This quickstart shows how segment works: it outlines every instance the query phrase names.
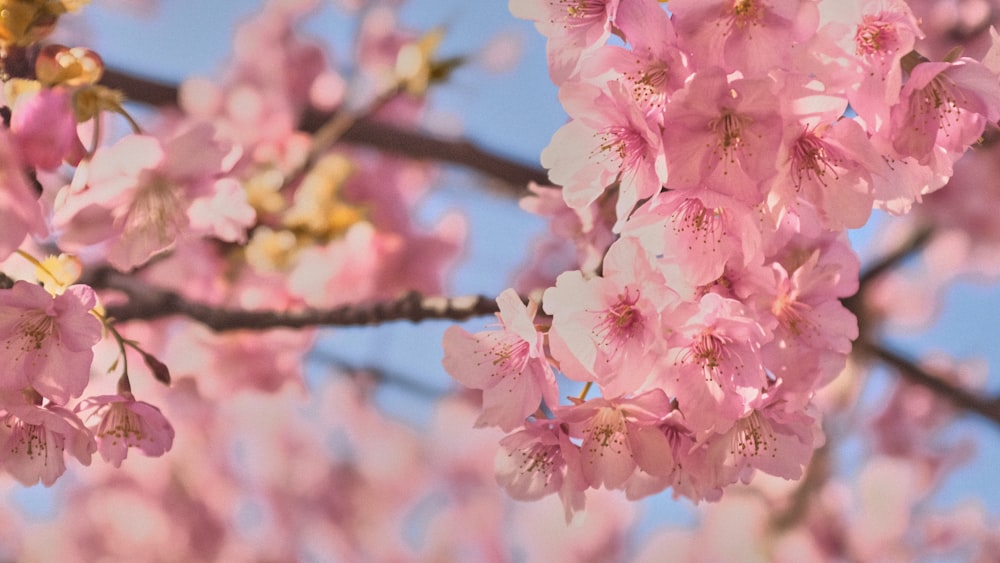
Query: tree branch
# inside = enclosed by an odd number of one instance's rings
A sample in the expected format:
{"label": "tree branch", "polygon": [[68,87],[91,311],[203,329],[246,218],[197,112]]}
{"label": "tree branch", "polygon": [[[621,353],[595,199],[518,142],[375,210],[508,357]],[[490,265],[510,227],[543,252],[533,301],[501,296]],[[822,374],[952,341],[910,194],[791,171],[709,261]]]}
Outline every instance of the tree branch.
{"label": "tree branch", "polygon": [[929,372],[901,354],[881,344],[868,342],[857,342],[854,347],[857,352],[874,358],[893,368],[900,376],[911,383],[925,388],[949,402],[959,409],[978,414],[1000,426],[1000,397],[984,397],[947,381],[943,378]]}
{"label": "tree branch", "polygon": [[356,366],[318,347],[306,356],[306,362],[315,362],[327,368],[332,367],[357,380],[362,376],[366,376],[375,384],[393,386],[418,398],[433,401],[440,399],[451,391],[447,388],[434,386],[404,374],[369,366]]}
{"label": "tree branch", "polygon": [[925,248],[932,238],[934,232],[931,227],[924,226],[916,229],[913,234],[896,249],[865,268],[860,274],[858,295],[863,293],[863,289],[911,256]]}
{"label": "tree branch", "polygon": [[128,303],[107,305],[105,309],[106,315],[118,322],[133,320],[151,320],[176,315],[185,316],[201,323],[217,332],[243,329],[258,330],[277,328],[303,328],[317,326],[363,326],[403,320],[414,322],[433,319],[464,320],[472,317],[489,315],[500,311],[494,298],[483,296],[444,297],[438,296],[426,297],[412,291],[394,300],[374,303],[345,305],[329,309],[306,309],[290,311],[231,309],[188,300],[176,292],[152,286],[138,279],[112,271],[106,270],[90,281],[94,287],[120,290],[128,296]]}
{"label": "tree branch", "polygon": [[[542,184],[548,184],[548,175],[543,169],[507,158],[485,149],[467,139],[445,139],[414,130],[401,128],[369,118],[360,118],[340,137],[343,141],[374,148],[420,160],[433,160],[457,165],[473,170],[502,181],[506,187],[505,191],[513,195],[526,195],[526,185],[532,181]],[[112,69],[106,69],[101,82],[105,86],[122,91],[129,100],[158,107],[176,106],[178,102],[178,91],[176,86]],[[304,114],[300,123],[300,130],[314,133],[335,114],[309,110]]]}

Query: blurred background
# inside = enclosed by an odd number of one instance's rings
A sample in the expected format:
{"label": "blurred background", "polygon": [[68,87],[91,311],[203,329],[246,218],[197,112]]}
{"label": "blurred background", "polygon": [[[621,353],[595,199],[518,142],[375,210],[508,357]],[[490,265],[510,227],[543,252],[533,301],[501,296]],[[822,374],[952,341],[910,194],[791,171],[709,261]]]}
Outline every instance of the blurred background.
{"label": "blurred background", "polygon": [[[471,63],[457,70],[449,83],[432,91],[425,128],[439,135],[462,135],[488,149],[532,165],[538,165],[539,153],[566,118],[547,75],[544,40],[528,22],[513,19],[503,1],[409,0],[399,13],[406,25],[420,30],[441,26],[446,30],[440,51],[443,55],[471,56]],[[176,84],[191,75],[219,76],[227,64],[234,26],[257,9],[257,2],[246,0],[146,0],[96,0],[79,15],[65,20],[70,32],[86,38],[86,45],[100,53],[108,66]],[[509,286],[538,236],[548,228],[543,221],[522,211],[514,198],[484,187],[486,179],[455,167],[447,168],[439,184],[420,205],[421,218],[429,224],[450,210],[461,209],[469,219],[469,244],[449,286],[452,295],[481,294],[493,296]],[[393,323],[378,327],[325,330],[310,363],[314,379],[327,376],[321,365],[329,360],[344,366],[378,370],[415,383],[416,388],[389,384],[379,389],[376,400],[386,413],[418,428],[428,424],[432,404],[427,394],[446,393],[456,387],[440,366],[442,333],[452,322],[427,322],[419,324]],[[1000,294],[988,280],[967,279],[949,286],[942,295],[935,322],[919,329],[901,328],[890,341],[917,357],[939,350],[960,359],[980,359],[990,366],[1000,365],[1000,342],[997,337]],[[1000,517],[1000,488],[993,484],[1000,467],[1000,428],[975,416],[965,416],[947,429],[941,440],[971,440],[977,444],[967,461],[948,476],[930,502],[939,507],[953,507],[972,500],[983,503],[992,518]],[[348,68],[356,22],[328,1],[303,27],[308,33],[330,44],[330,59]],[[698,511],[685,500],[674,501],[667,493],[643,501],[635,539],[637,543],[664,524],[691,526],[698,521]],[[850,234],[864,265],[887,250],[883,234],[887,218],[876,213],[869,227]],[[10,489],[7,501],[33,517],[46,517],[56,509],[48,493],[35,489]],[[865,386],[857,416],[870,416],[883,401],[896,376],[876,369]],[[841,443],[834,455],[834,468],[847,474],[856,471],[867,452],[861,440]],[[473,333],[493,322],[488,317],[463,323]],[[987,387],[994,392],[1000,391],[996,369],[990,369]],[[904,298],[922,298],[917,292]]]}

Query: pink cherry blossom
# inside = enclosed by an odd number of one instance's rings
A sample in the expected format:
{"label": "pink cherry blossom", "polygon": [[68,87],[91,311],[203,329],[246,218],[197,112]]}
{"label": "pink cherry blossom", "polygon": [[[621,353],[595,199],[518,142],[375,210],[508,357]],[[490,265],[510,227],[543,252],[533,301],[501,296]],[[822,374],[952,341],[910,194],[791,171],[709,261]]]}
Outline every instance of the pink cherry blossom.
{"label": "pink cherry blossom", "polygon": [[476,424],[498,426],[507,432],[523,424],[525,417],[537,411],[542,400],[551,408],[558,404],[558,392],[555,377],[543,352],[543,335],[537,331],[533,323],[537,305],[533,302],[526,307],[514,290],[507,289],[496,299],[500,309],[498,316],[501,330],[487,331],[471,334],[457,326],[449,327],[444,334],[443,343],[445,354],[442,362],[447,372],[460,383],[470,388],[483,390],[483,413]]}
{"label": "pink cherry blossom", "polygon": [[686,320],[671,327],[674,332],[670,339],[669,356],[674,365],[661,371],[659,382],[679,403],[679,408],[689,425],[694,429],[714,428],[718,431],[728,428],[734,420],[744,415],[749,402],[757,398],[769,382],[761,355],[761,346],[772,338],[771,333],[755,319],[750,311],[739,301],[722,297],[714,293],[708,293],[701,298]]}
{"label": "pink cherry blossom", "polygon": [[662,338],[659,314],[676,297],[634,239],[621,239],[612,246],[605,259],[602,277],[585,278],[580,271],[570,271],[559,276],[554,287],[545,292],[543,300],[545,312],[553,316],[552,326],[548,334],[551,353],[559,363],[560,370],[570,378],[583,381],[597,381],[605,395],[614,396],[632,393],[650,376]]}
{"label": "pink cherry blossom", "polygon": [[777,158],[779,172],[768,195],[768,205],[778,220],[785,210],[794,208],[798,201],[805,200],[819,210],[819,218],[829,229],[858,228],[866,223],[873,208],[875,183],[891,174],[890,169],[871,142],[867,133],[857,120],[844,117],[848,101],[841,95],[833,95],[812,83],[800,86],[795,80],[788,79],[784,90],[800,88],[800,92],[785,97],[788,104],[784,140]]}
{"label": "pink cherry blossom", "polygon": [[[112,146],[99,149],[88,163],[79,168],[73,183],[60,193],[54,222],[61,231],[60,245],[70,251],[106,241],[109,246],[108,260],[119,270],[129,270],[148,261],[151,257],[168,249],[182,236],[222,234],[228,238],[239,239],[241,234],[234,232],[233,220],[247,227],[255,216],[246,201],[244,191],[235,191],[216,181],[226,166],[223,159],[230,153],[225,145],[216,141],[212,126],[201,124],[182,128],[169,134],[164,140],[148,135],[129,135]],[[195,225],[205,232],[188,232],[191,225],[188,215],[192,202],[207,197],[206,204],[220,195],[225,197],[231,210],[218,218],[219,226],[209,223],[196,205]],[[209,204],[218,207],[220,202]]]}
{"label": "pink cherry blossom", "polygon": [[627,217],[637,202],[658,193],[667,176],[666,165],[661,147],[660,128],[651,111],[647,113],[633,102],[630,95],[620,83],[610,83],[608,93],[587,85],[580,85],[572,89],[571,99],[563,100],[568,112],[574,118],[555,133],[550,144],[542,153],[542,165],[549,169],[549,177],[552,182],[563,187],[563,196],[569,206],[581,210],[596,201],[606,189],[617,183],[619,193],[615,211],[620,221]]}
{"label": "pink cherry blossom", "polygon": [[88,398],[76,407],[76,412],[91,411],[87,419],[97,418],[98,422],[92,429],[96,438],[98,451],[103,459],[116,467],[120,467],[123,460],[127,457],[129,448],[137,448],[149,457],[159,457],[171,448],[174,437],[174,429],[158,408],[143,401],[138,401],[129,393],[125,395],[105,395]]}
{"label": "pink cherry blossom", "polygon": [[4,218],[0,223],[0,259],[5,259],[19,247],[29,233],[40,237],[46,234],[47,230],[37,195],[22,171],[24,165],[19,157],[7,131],[0,130],[0,215]]}
{"label": "pink cherry blossom", "polygon": [[660,474],[671,471],[674,466],[670,445],[665,435],[658,433],[644,433],[640,429],[657,425],[673,409],[673,405],[661,389],[653,389],[633,398],[593,399],[558,409],[558,417],[569,426],[571,436],[581,439],[580,460],[583,475],[589,485],[594,488],[605,487],[609,489],[622,488],[638,467],[651,474]]}
{"label": "pink cherry blossom", "polygon": [[769,390],[751,402],[748,414],[736,421],[726,433],[716,438],[719,447],[727,448],[729,456],[727,463],[732,465],[742,481],[746,483],[750,481],[754,469],[786,479],[799,479],[808,464],[814,449],[822,444],[824,439],[816,417],[786,403],[779,386]]}
{"label": "pink cherry blossom", "polygon": [[761,75],[775,68],[785,68],[791,59],[787,54],[798,44],[810,38],[817,28],[819,16],[816,0],[673,0],[669,7],[674,16],[674,22],[685,46],[694,53],[694,57],[706,64],[716,64],[728,70],[739,70],[750,74]]}
{"label": "pink cherry blossom", "polygon": [[954,62],[925,62],[915,66],[900,94],[900,103],[891,109],[891,131],[892,145],[901,156],[914,158],[923,165],[931,161],[935,145],[939,145],[951,153],[961,154],[980,137],[987,122],[996,122],[1000,117],[1000,79],[995,72],[973,59],[963,58]]}
{"label": "pink cherry blossom", "polygon": [[[581,60],[579,80],[601,86],[612,75],[625,86],[625,90],[631,93],[632,101],[642,108],[662,110],[670,95],[683,87],[691,72],[686,51],[680,46],[670,18],[666,11],[657,3],[628,1],[620,3],[614,23],[624,36],[630,49],[612,45],[604,45]],[[567,84],[564,88],[573,88],[574,84]]]}
{"label": "pink cherry blossom", "polygon": [[864,0],[859,6],[854,2],[837,3],[829,9],[832,20],[846,25],[855,31],[852,35],[844,34],[845,51],[854,53],[858,63],[857,78],[847,93],[852,107],[871,129],[881,128],[889,119],[889,108],[898,101],[903,79],[901,59],[913,49],[917,39],[922,37],[917,20],[907,4],[901,0]]}
{"label": "pink cherry blossom", "polygon": [[674,289],[683,296],[689,297],[694,288],[716,281],[724,273],[727,263],[737,267],[761,262],[763,241],[761,216],[753,209],[739,201],[721,194],[707,187],[695,190],[675,190],[659,194],[638,209],[624,229],[623,235],[638,238],[648,254],[659,257],[659,262]]}
{"label": "pink cherry blossom", "polygon": [[504,438],[496,455],[495,466],[497,482],[514,498],[520,500],[536,500],[557,492],[563,503],[567,522],[571,519],[574,513],[584,508],[585,498],[583,492],[587,487],[581,468],[579,447],[572,443],[558,420],[536,420],[526,424],[524,429]]}
{"label": "pink cherry blossom", "polygon": [[70,154],[76,154],[78,159],[83,152],[83,147],[77,133],[77,124],[72,105],[72,93],[62,88],[44,88],[36,92],[23,94],[17,97],[11,110],[10,130],[11,136],[27,164],[43,169],[56,169]]}
{"label": "pink cherry blossom", "polygon": [[52,405],[45,407],[25,404],[7,407],[0,426],[0,438],[3,442],[3,454],[0,459],[3,468],[25,486],[29,486],[40,482],[46,487],[51,486],[66,470],[63,454],[66,450],[83,465],[89,465],[96,446],[93,437],[76,415],[64,408]]}
{"label": "pink cherry blossom", "polygon": [[44,396],[62,404],[82,393],[90,378],[90,366],[94,355],[93,347],[101,338],[102,324],[90,311],[96,304],[96,296],[90,287],[79,285],[70,286],[64,293],[54,296],[38,285],[18,280],[10,290],[0,290],[0,342],[4,343],[0,351],[0,358],[6,369],[0,388],[15,390],[30,386]]}
{"label": "pink cherry blossom", "polygon": [[639,427],[637,434],[638,439],[643,445],[642,450],[658,451],[664,447],[662,441],[665,437],[672,465],[664,455],[659,464],[641,464],[627,482],[625,488],[627,498],[638,499],[661,492],[667,487],[671,488],[675,499],[685,497],[697,503],[703,500],[716,501],[722,496],[722,488],[735,480],[732,470],[723,466],[725,453],[698,442],[697,435],[686,425],[684,413],[675,409],[669,413],[656,425]]}
{"label": "pink cherry blossom", "polygon": [[851,350],[851,343],[858,335],[857,319],[841,303],[840,299],[855,294],[859,263],[845,243],[837,238],[816,243],[816,249],[808,257],[771,264],[768,280],[757,297],[778,322],[773,329],[774,337],[762,350],[766,364],[771,373],[783,380],[786,388],[806,391],[825,385],[840,373]]}
{"label": "pink cherry blossom", "polygon": [[534,21],[538,31],[548,38],[547,49],[551,79],[558,85],[572,75],[578,66],[581,55],[604,43],[610,35],[612,25],[620,0],[509,0],[509,9],[515,17]]}
{"label": "pink cherry blossom", "polygon": [[677,92],[664,112],[663,144],[669,173],[667,188],[692,189],[712,179],[715,188],[750,205],[756,205],[763,197],[760,185],[778,172],[772,155],[776,153],[782,137],[782,122],[775,82],[767,77],[730,79],[720,67],[709,67],[698,71],[683,90]]}

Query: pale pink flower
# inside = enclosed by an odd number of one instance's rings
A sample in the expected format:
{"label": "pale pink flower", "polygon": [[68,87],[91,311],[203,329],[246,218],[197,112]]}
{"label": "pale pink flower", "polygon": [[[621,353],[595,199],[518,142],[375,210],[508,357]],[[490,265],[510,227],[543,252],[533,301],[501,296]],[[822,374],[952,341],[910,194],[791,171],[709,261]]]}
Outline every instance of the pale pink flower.
{"label": "pale pink flower", "polygon": [[98,418],[98,424],[92,428],[97,441],[97,449],[104,460],[118,468],[127,456],[129,448],[137,448],[149,457],[159,457],[171,448],[174,437],[174,429],[158,408],[143,401],[138,401],[129,393],[125,395],[106,395],[91,397],[77,406],[75,412],[92,410],[88,419]]}
{"label": "pale pink flower", "polygon": [[496,480],[512,498],[520,500],[536,500],[557,492],[563,502],[567,523],[574,513],[584,508],[585,497],[583,493],[587,486],[582,473],[579,447],[571,442],[569,437],[558,420],[543,420],[528,422],[524,429],[505,437],[501,442],[495,460]]}
{"label": "pale pink flower", "polygon": [[[604,45],[581,60],[580,79],[600,85],[607,80],[609,71],[625,86],[635,104],[643,108],[661,110],[671,94],[682,87],[691,72],[686,52],[680,46],[670,18],[666,11],[658,3],[629,1],[620,4],[614,23],[624,36],[630,49],[623,48],[616,45]],[[567,83],[566,88],[575,87]]]}
{"label": "pale pink flower", "polygon": [[0,438],[4,442],[0,462],[5,470],[27,487],[40,482],[46,487],[51,486],[66,470],[63,454],[66,450],[83,465],[89,465],[96,446],[93,437],[76,415],[64,408],[52,405],[45,407],[26,404],[8,407],[0,425]]}
{"label": "pale pink flower", "polygon": [[[60,245],[70,251],[105,241],[109,244],[108,260],[119,270],[128,270],[144,263],[153,256],[170,248],[181,236],[221,234],[229,238],[239,238],[233,227],[234,220],[248,227],[254,218],[244,196],[216,181],[226,167],[225,159],[229,154],[228,148],[214,139],[214,128],[201,123],[172,133],[164,140],[146,135],[128,135],[112,146],[99,149],[88,163],[78,168],[73,184],[60,192],[54,222],[61,232]],[[218,217],[219,226],[209,223],[196,205],[196,225],[203,232],[191,232],[191,222],[188,215],[193,201],[203,197],[209,200],[223,196],[232,210]],[[217,201],[210,204],[217,207],[222,204]]]}
{"label": "pale pink flower", "polygon": [[667,457],[663,457],[662,462],[653,466],[649,472],[641,465],[626,483],[625,490],[627,497],[634,500],[658,493],[669,487],[673,488],[673,498],[685,497],[697,503],[703,500],[716,501],[722,496],[722,488],[735,480],[732,471],[722,465],[726,454],[697,441],[697,435],[687,427],[684,414],[678,410],[673,410],[665,416],[661,422],[655,425],[638,428],[638,440],[645,444],[655,445],[654,449],[662,448],[663,438],[666,437],[672,463],[666,463]]}
{"label": "pale pink flower", "polygon": [[814,243],[815,250],[806,256],[804,246],[797,250],[798,258],[784,260],[785,263],[772,263],[758,286],[761,305],[777,322],[773,329],[774,338],[764,346],[762,353],[769,371],[784,382],[786,390],[800,390],[806,393],[829,382],[842,371],[853,340],[858,337],[858,323],[854,315],[843,306],[839,300],[856,293],[859,262],[845,241],[829,238],[825,241]]}
{"label": "pale pink flower", "polygon": [[538,305],[532,301],[527,307],[513,290],[507,289],[496,299],[500,309],[498,316],[501,330],[487,331],[471,334],[459,326],[451,326],[445,332],[443,342],[445,355],[442,362],[447,372],[460,383],[470,388],[483,390],[483,412],[476,424],[482,426],[495,425],[507,432],[523,424],[525,418],[538,410],[542,399],[551,408],[558,405],[558,389],[554,374],[544,354],[543,335],[536,330],[533,321]]}
{"label": "pale pink flower", "polygon": [[786,68],[791,59],[789,51],[815,34],[819,19],[817,0],[672,0],[668,7],[674,15],[675,25],[684,45],[701,64],[722,66],[728,71],[739,70],[749,74],[759,75],[775,68]]}
{"label": "pale pink flower", "polygon": [[72,104],[72,93],[62,88],[44,88],[36,92],[23,94],[17,97],[11,110],[10,129],[11,137],[28,165],[47,170],[55,169],[67,158],[75,154],[77,160],[84,150],[77,133],[77,124]]}
{"label": "pale pink flower", "polygon": [[952,153],[961,154],[980,137],[987,122],[996,122],[1000,117],[1000,79],[995,72],[973,59],[963,58],[953,62],[925,62],[915,66],[900,94],[900,102],[891,109],[891,129],[883,133],[892,139],[892,146],[902,157],[914,157],[921,165],[931,162],[936,144]]}
{"label": "pale pink flower", "polygon": [[714,293],[708,293],[701,298],[686,320],[674,320],[668,355],[674,367],[662,370],[658,381],[663,388],[678,400],[680,411],[693,429],[700,430],[714,427],[718,431],[729,427],[732,422],[746,413],[747,404],[759,396],[768,383],[761,355],[761,346],[770,340],[771,334],[753,317],[753,313],[739,301],[722,297]]}
{"label": "pale pink flower", "polygon": [[663,143],[669,173],[667,188],[692,189],[712,179],[715,188],[750,205],[758,204],[763,197],[760,185],[777,173],[774,158],[782,138],[782,122],[775,82],[769,78],[743,78],[732,80],[719,67],[709,67],[698,71],[684,89],[675,93],[663,116]]}
{"label": "pale pink flower", "polygon": [[881,170],[885,165],[877,156],[863,129],[852,119],[843,119],[832,123],[811,127],[806,125],[779,155],[780,173],[774,184],[769,202],[772,207],[777,206],[778,216],[786,208],[793,206],[796,199],[801,198],[816,207],[826,227],[832,230],[862,227],[868,220],[874,204],[871,175],[876,170]]}
{"label": "pale pink flower", "polygon": [[0,128],[0,215],[3,219],[0,223],[0,259],[5,259],[19,247],[29,233],[42,237],[48,231],[39,205],[38,196],[30,185],[23,172],[24,164],[18,156],[8,133]]}
{"label": "pale pink flower", "polygon": [[583,54],[604,43],[610,35],[612,25],[620,0],[509,0],[509,10],[516,17],[534,21],[536,27],[541,34],[548,38],[547,49],[550,73],[553,82],[560,84],[572,75],[577,69],[580,59]]}
{"label": "pale pink flower", "polygon": [[889,108],[898,101],[903,79],[902,58],[913,50],[916,40],[923,36],[915,17],[906,3],[901,0],[864,0],[859,9],[855,2],[830,3],[831,20],[849,26],[855,33],[844,36],[845,50],[854,54],[858,63],[857,74],[858,78],[847,92],[851,106],[872,130],[880,128],[888,121]]}
{"label": "pale pink flower", "polygon": [[736,421],[727,432],[711,439],[716,443],[709,446],[723,448],[728,452],[727,465],[731,465],[744,483],[749,483],[755,470],[786,479],[799,479],[810,460],[814,449],[824,443],[824,437],[816,417],[786,402],[780,385],[770,389],[750,403],[748,413]]}
{"label": "pale pink flower", "polygon": [[546,313],[553,316],[552,326],[548,334],[551,353],[559,363],[559,369],[570,378],[581,381],[597,381],[606,396],[624,395],[636,391],[650,375],[662,340],[660,311],[678,299],[661,275],[653,267],[637,240],[625,238],[618,241],[610,248],[604,262],[603,276],[586,279],[580,271],[568,271],[558,277],[555,287],[546,290],[543,300]]}
{"label": "pale pink flower", "polygon": [[572,89],[564,89],[563,104],[573,119],[554,134],[551,143],[542,151],[541,162],[549,171],[549,177],[552,182],[563,187],[563,196],[570,208],[583,209],[596,201],[607,188],[617,184],[618,198],[615,211],[620,222],[627,217],[637,202],[659,192],[667,176],[666,161],[663,154],[660,128],[654,117],[656,112],[645,112],[631,100],[631,96],[620,83],[608,83],[608,93],[588,84],[575,85]]}
{"label": "pale pink flower", "polygon": [[737,268],[762,261],[762,220],[758,213],[744,203],[706,187],[695,190],[674,190],[659,194],[638,209],[624,228],[624,235],[639,239],[648,254],[659,257],[660,266],[670,271],[671,286],[682,296],[689,297],[691,289],[716,281],[723,273],[728,265]]}
{"label": "pale pink flower", "polygon": [[661,389],[653,389],[636,397],[608,399],[600,398],[588,400],[571,406],[559,408],[557,412],[561,420],[569,426],[571,436],[582,440],[580,447],[580,459],[583,476],[591,487],[596,488],[603,486],[609,489],[622,488],[638,467],[651,474],[669,473],[674,466],[671,448],[666,436],[659,432],[647,433],[640,432],[642,428],[658,425],[673,408],[670,400]]}
{"label": "pale pink flower", "polygon": [[857,228],[865,224],[873,208],[873,184],[891,173],[889,167],[873,145],[867,133],[857,120],[844,116],[848,103],[845,97],[829,90],[803,76],[794,76],[786,79],[784,85],[786,109],[785,138],[777,155],[778,173],[768,195],[768,205],[777,221],[786,210],[792,209],[803,199],[819,210],[819,218],[828,229]]}
{"label": "pale pink flower", "polygon": [[43,396],[62,404],[83,392],[89,380],[94,345],[101,339],[102,323],[89,312],[96,304],[96,297],[91,287],[79,285],[70,286],[64,293],[54,296],[38,285],[18,280],[10,290],[0,290],[0,342],[4,343],[0,351],[0,361],[6,369],[0,388],[15,390],[31,386]]}

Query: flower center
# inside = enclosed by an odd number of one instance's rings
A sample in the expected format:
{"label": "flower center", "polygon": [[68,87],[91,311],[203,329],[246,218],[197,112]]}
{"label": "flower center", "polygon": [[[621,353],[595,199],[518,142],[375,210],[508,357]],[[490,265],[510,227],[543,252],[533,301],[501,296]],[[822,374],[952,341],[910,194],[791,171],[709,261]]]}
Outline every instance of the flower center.
{"label": "flower center", "polygon": [[855,35],[856,55],[863,56],[884,55],[894,52],[899,41],[898,32],[895,25],[885,21],[883,14],[867,14],[863,16],[862,23],[858,24]]}
{"label": "flower center", "polygon": [[807,130],[799,138],[792,149],[791,162],[793,173],[793,181],[798,192],[804,179],[817,181],[824,186],[827,186],[825,177],[828,172],[836,180],[838,175],[832,164],[838,160],[832,156],[830,147],[812,132]]}
{"label": "flower center", "polygon": [[770,425],[759,412],[755,410],[748,416],[736,422],[733,435],[730,453],[734,455],[747,456],[755,456],[769,452],[772,457],[776,456],[776,448],[771,447],[775,437]]}
{"label": "flower center", "polygon": [[601,320],[592,333],[598,339],[598,343],[611,358],[620,350],[624,343],[641,332],[644,323],[642,314],[635,306],[638,301],[640,294],[638,290],[631,291],[627,286],[622,294],[618,294],[618,301],[603,311]]}
{"label": "flower center", "polygon": [[556,12],[561,12],[565,14],[564,20],[567,26],[585,26],[593,24],[597,20],[603,20],[607,18],[606,6],[605,2],[598,0],[554,0],[551,5],[559,6]]}
{"label": "flower center", "polygon": [[758,24],[762,18],[763,8],[760,3],[753,0],[736,0],[733,4],[731,10],[731,17],[734,24],[738,27],[743,27]]}
{"label": "flower center", "polygon": [[629,127],[616,125],[608,127],[598,134],[601,142],[596,153],[609,157],[619,170],[634,167],[645,151],[645,141],[640,133]]}
{"label": "flower center", "polygon": [[130,410],[120,403],[114,403],[109,406],[109,410],[98,430],[98,437],[111,437],[113,445],[120,439],[129,445],[133,445],[145,437],[138,415]]}

